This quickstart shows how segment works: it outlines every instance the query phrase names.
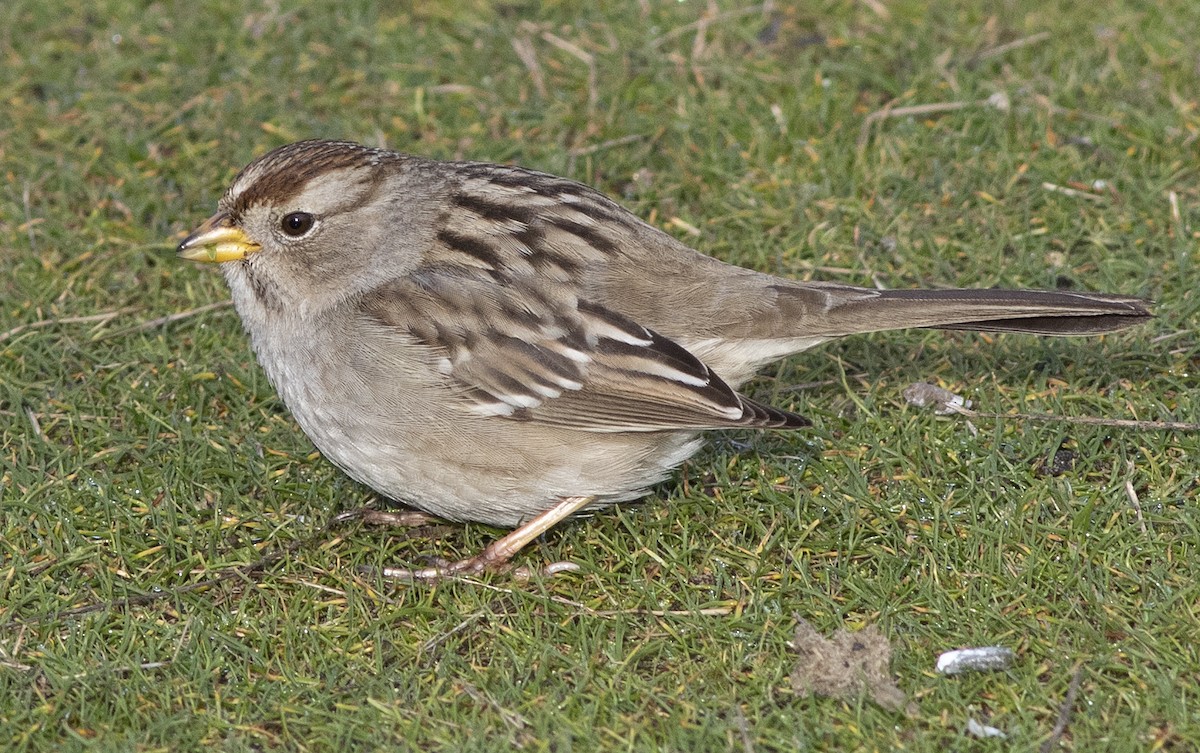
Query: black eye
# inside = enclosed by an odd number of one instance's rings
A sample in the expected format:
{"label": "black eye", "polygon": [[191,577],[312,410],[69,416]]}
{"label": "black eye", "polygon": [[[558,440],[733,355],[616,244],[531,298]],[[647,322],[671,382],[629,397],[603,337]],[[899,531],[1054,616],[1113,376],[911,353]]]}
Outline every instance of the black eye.
{"label": "black eye", "polygon": [[286,215],[282,218],[281,227],[285,234],[292,237],[298,237],[303,235],[311,229],[314,223],[314,219],[313,215],[305,212],[294,212]]}

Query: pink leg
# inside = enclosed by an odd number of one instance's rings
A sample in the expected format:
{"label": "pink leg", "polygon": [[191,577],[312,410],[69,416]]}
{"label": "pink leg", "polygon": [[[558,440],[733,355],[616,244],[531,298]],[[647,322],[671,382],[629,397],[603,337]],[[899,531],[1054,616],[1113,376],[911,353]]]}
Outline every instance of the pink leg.
{"label": "pink leg", "polygon": [[[433,581],[444,577],[463,574],[478,574],[486,571],[502,572],[510,569],[509,560],[523,548],[558,523],[586,507],[596,500],[594,496],[564,497],[552,508],[536,516],[508,534],[492,543],[477,555],[457,561],[439,563],[433,567],[421,569],[395,568],[385,568],[382,575],[392,579]],[[559,562],[549,565],[543,572],[548,575],[579,568],[576,564]],[[519,568],[514,572],[520,577],[529,577],[529,571],[525,568]]]}

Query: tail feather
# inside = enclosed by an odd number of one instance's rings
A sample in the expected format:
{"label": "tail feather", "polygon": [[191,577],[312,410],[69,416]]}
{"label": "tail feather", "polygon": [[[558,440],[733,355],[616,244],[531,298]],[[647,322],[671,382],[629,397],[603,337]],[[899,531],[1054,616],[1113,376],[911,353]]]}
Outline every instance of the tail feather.
{"label": "tail feather", "polygon": [[[809,283],[802,288],[782,288],[779,293],[786,298],[792,290],[803,315],[793,320],[812,326],[805,334],[834,337],[851,334],[907,328],[926,328],[1053,335],[1092,335],[1116,331],[1144,322],[1153,316],[1145,300],[1121,295],[1053,291],[988,289],[912,290],[873,290],[848,286]],[[823,300],[813,300],[814,294]]]}

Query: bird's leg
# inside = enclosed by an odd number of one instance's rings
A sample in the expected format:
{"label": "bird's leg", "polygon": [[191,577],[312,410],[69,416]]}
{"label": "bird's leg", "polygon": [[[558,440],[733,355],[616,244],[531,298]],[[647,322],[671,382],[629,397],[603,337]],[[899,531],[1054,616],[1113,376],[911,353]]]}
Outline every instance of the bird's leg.
{"label": "bird's leg", "polygon": [[[386,568],[381,572],[385,577],[395,579],[432,581],[449,576],[486,572],[503,572],[512,568],[508,561],[523,548],[552,527],[595,501],[595,496],[563,497],[555,506],[531,519],[505,536],[495,541],[475,556],[452,562],[440,562],[433,567],[421,569],[395,568]],[[579,569],[576,564],[558,561],[545,567],[542,572],[547,575]],[[530,571],[522,566],[513,572],[519,577],[529,577]]]}

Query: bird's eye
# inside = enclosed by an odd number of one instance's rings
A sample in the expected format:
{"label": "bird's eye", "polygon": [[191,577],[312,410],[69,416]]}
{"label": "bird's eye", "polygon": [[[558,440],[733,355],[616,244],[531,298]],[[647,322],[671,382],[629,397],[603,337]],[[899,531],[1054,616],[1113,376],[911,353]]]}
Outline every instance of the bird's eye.
{"label": "bird's eye", "polygon": [[298,237],[303,235],[311,229],[315,221],[312,214],[305,212],[294,212],[286,215],[282,218],[281,227],[285,234],[292,237]]}

